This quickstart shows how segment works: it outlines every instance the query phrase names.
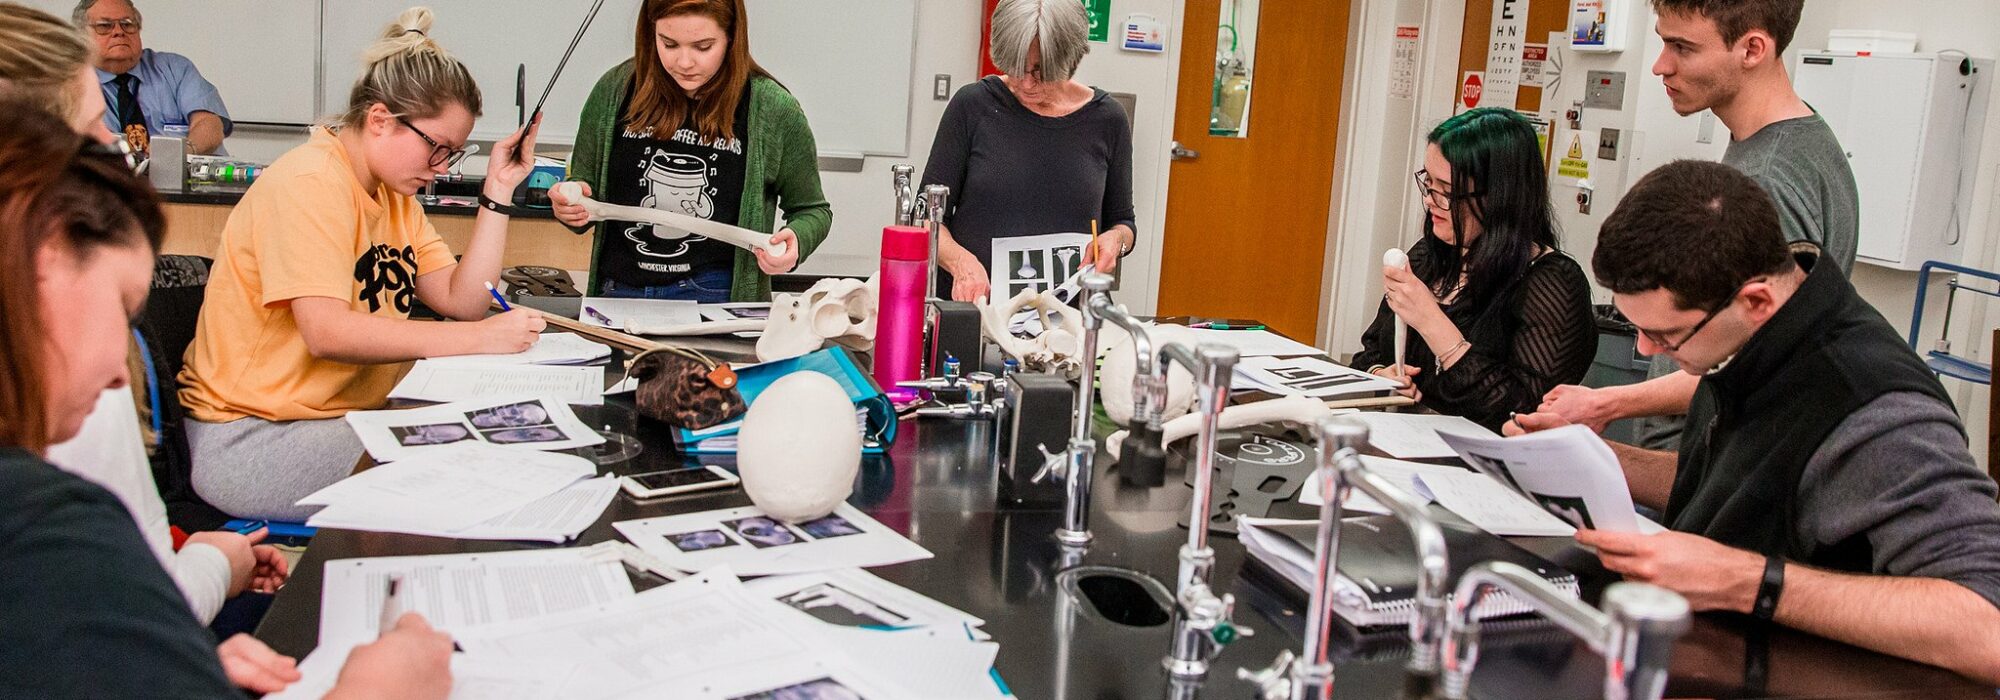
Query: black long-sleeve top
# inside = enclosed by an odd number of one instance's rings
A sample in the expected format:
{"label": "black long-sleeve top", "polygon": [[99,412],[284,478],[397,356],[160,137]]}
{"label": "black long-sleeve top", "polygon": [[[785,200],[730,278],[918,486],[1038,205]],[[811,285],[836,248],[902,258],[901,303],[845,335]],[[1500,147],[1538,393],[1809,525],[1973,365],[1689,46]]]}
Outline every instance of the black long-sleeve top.
{"label": "black long-sleeve top", "polygon": [[[1461,416],[1497,431],[1513,412],[1531,413],[1554,386],[1581,382],[1595,356],[1597,338],[1587,278],[1575,260],[1557,250],[1533,259],[1520,277],[1490,300],[1460,298],[1443,305],[1444,311],[1471,345],[1462,358],[1441,373],[1435,367],[1436,350],[1429,347],[1413,327],[1408,330],[1405,363],[1422,369],[1414,376],[1423,407],[1444,414]],[[1350,363],[1358,369],[1394,364],[1394,314],[1384,300],[1363,338],[1363,346]],[[1427,280],[1431,261],[1424,245],[1409,250],[1411,270]]]}

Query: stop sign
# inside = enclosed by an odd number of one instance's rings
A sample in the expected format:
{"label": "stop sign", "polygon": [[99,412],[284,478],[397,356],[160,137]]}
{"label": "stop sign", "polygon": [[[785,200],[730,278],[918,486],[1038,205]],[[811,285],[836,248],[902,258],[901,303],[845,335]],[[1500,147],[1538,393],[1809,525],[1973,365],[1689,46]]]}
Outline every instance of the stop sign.
{"label": "stop sign", "polygon": [[1465,107],[1469,109],[1478,107],[1483,91],[1483,82],[1481,76],[1476,73],[1467,73],[1462,89],[1462,97]]}

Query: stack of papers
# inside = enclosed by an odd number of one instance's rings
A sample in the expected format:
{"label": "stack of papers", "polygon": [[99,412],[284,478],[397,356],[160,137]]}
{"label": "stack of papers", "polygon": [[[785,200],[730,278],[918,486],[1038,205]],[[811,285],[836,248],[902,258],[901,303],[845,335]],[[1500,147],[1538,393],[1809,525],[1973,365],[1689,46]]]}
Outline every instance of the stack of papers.
{"label": "stack of papers", "polygon": [[604,366],[564,366],[505,364],[426,359],[418,361],[390,393],[388,398],[436,402],[471,401],[514,396],[545,396],[564,402],[585,405],[601,405],[605,383]]}
{"label": "stack of papers", "polygon": [[1666,529],[1636,513],[1621,465],[1604,440],[1583,425],[1568,425],[1561,428],[1508,438],[1448,433],[1441,437],[1476,470],[1575,527],[1652,535]]}
{"label": "stack of papers", "polygon": [[298,500],[298,505],[326,506],[307,521],[310,526],[451,535],[496,521],[518,523],[536,519],[533,514],[523,515],[520,511],[597,474],[593,462],[570,454],[512,450],[469,440],[368,469]]}
{"label": "stack of papers", "polygon": [[936,601],[921,594],[877,577],[859,568],[846,568],[813,573],[759,578],[744,584],[752,593],[781,602],[826,624],[842,627],[878,629],[903,629],[924,627],[961,628],[973,630],[972,635],[982,640],[990,636],[975,630],[985,624],[984,620]]}
{"label": "stack of papers", "polygon": [[787,605],[749,591],[724,567],[624,599],[563,614],[500,623],[454,632],[469,657],[528,663],[566,663],[575,665],[557,693],[562,698],[590,698],[658,696],[712,700],[748,700],[770,698],[1004,698],[988,674],[998,645],[967,639],[963,629],[925,627],[891,632],[830,627]]}
{"label": "stack of papers", "polygon": [[349,412],[346,419],[371,457],[378,462],[392,462],[465,443],[481,443],[521,450],[566,450],[604,443],[604,438],[579,420],[564,401],[550,397],[453,403],[410,409]]}
{"label": "stack of papers", "polygon": [[[456,634],[475,627],[547,616],[631,598],[634,594],[616,555],[598,547],[477,554],[350,559],[327,562],[323,587],[319,644],[298,666],[302,678],[283,691],[266,697],[273,700],[313,700],[330,692],[352,648],[376,639],[388,577],[401,576],[400,609],[421,614],[432,626]],[[549,659],[511,659],[454,654],[451,663],[454,700],[490,698],[558,698],[577,668],[573,662]]]}
{"label": "stack of papers", "polygon": [[433,364],[464,365],[580,365],[608,357],[612,348],[608,346],[571,333],[557,332],[547,332],[540,335],[536,342],[527,350],[520,353],[464,355],[430,358]]}
{"label": "stack of papers", "polygon": [[699,305],[692,301],[594,297],[586,296],[581,299],[578,320],[583,324],[628,332],[633,327],[654,328],[695,324],[702,321]]}
{"label": "stack of papers", "polygon": [[930,552],[844,502],[829,516],[797,524],[785,523],[752,506],[618,522],[613,526],[630,542],[675,569],[694,572],[725,564],[745,576],[809,573],[843,568],[879,566],[930,558]]}
{"label": "stack of papers", "polygon": [[1440,430],[1465,435],[1499,437],[1481,426],[1461,417],[1434,414],[1369,412],[1353,414],[1353,418],[1366,423],[1370,429],[1369,442],[1371,447],[1399,458],[1410,459],[1455,458],[1459,454],[1439,436]]}
{"label": "stack of papers", "polygon": [[1273,357],[1245,357],[1236,367],[1231,388],[1259,390],[1275,394],[1321,399],[1394,390],[1401,387],[1398,382],[1334,363],[1318,357],[1298,357],[1281,359]]}

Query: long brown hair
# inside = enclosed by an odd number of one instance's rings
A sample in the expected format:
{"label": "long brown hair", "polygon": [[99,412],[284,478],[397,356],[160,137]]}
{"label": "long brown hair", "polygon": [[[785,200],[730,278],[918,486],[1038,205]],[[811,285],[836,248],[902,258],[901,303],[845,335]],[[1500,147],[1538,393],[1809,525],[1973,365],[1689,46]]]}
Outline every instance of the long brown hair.
{"label": "long brown hair", "polygon": [[11,98],[0,98],[0,321],[6,330],[0,337],[0,447],[17,447],[40,453],[49,443],[48,390],[43,362],[46,340],[40,309],[37,263],[39,250],[58,239],[81,254],[98,247],[147,245],[147,251],[156,251],[165,225],[158,200],[150,185],[135,176],[122,156],[85,151],[91,145],[64,123],[40,108]]}
{"label": "long brown hair", "polygon": [[[704,137],[722,139],[733,134],[735,114],[745,86],[754,75],[771,79],[771,75],[755,62],[750,53],[746,14],[742,0],[646,0],[641,8],[636,31],[632,97],[623,119],[627,128],[636,131],[650,130],[659,138],[669,137],[692,115],[696,130]],[[716,76],[688,97],[661,65],[656,36],[657,21],[680,15],[700,15],[712,18],[729,38],[728,50]]]}
{"label": "long brown hair", "polygon": [[76,78],[88,64],[93,50],[77,30],[53,15],[13,3],[0,3],[0,97],[16,98],[71,121],[77,119],[82,95]]}

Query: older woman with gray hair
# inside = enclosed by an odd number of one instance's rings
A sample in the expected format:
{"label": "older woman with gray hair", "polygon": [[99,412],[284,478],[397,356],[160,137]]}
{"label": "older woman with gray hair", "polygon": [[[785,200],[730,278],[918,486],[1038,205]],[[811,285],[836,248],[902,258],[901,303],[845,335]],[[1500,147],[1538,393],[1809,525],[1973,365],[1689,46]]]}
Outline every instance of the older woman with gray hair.
{"label": "older woman with gray hair", "polygon": [[1072,76],[1087,50],[1088,19],[1082,3],[1072,0],[1000,0],[991,19],[991,58],[1005,75],[990,76],[960,89],[945,109],[923,177],[923,184],[946,184],[954,193],[939,243],[940,297],[948,286],[951,299],[970,302],[988,295],[992,242],[998,238],[1085,231],[1096,221],[1103,233],[1084,253],[1084,261],[1108,273],[1135,243],[1131,134],[1127,114],[1106,92],[1075,81]]}

